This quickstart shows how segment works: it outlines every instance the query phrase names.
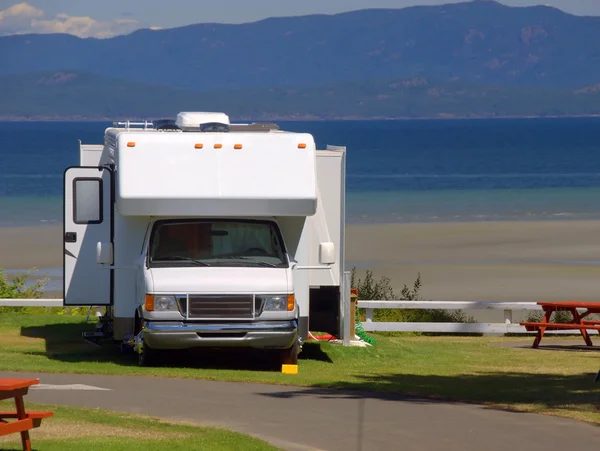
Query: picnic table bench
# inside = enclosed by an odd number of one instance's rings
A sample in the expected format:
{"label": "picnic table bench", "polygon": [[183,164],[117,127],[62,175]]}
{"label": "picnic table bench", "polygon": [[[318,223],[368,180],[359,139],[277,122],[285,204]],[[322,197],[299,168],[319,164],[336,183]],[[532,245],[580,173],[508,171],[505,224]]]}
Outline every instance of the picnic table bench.
{"label": "picnic table bench", "polygon": [[[27,394],[29,387],[39,383],[39,379],[0,379],[0,400],[4,400],[14,398],[15,402],[16,411],[0,412],[0,436],[16,433],[21,433],[22,446],[24,451],[31,451],[31,443],[29,435],[29,430],[39,427],[43,419],[53,416],[53,412],[35,412],[31,411],[27,412],[24,405],[23,396]],[[10,419],[14,421],[6,421]]]}
{"label": "picnic table bench", "polygon": [[[596,320],[586,320],[585,318],[592,314],[600,314],[600,303],[590,302],[564,301],[566,302],[538,302],[544,311],[544,316],[540,322],[519,322],[529,331],[537,331],[532,347],[537,349],[543,337],[546,330],[579,330],[587,346],[594,346],[587,331],[592,330],[600,331],[600,321]],[[551,321],[552,314],[559,311],[566,311],[571,313],[572,319],[567,323],[557,323]],[[584,310],[581,314],[578,310]]]}

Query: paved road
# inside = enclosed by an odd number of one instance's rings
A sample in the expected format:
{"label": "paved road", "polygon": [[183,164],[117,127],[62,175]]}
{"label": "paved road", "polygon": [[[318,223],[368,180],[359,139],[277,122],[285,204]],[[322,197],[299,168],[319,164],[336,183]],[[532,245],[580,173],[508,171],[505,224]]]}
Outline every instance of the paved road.
{"label": "paved road", "polygon": [[[547,451],[551,449],[597,449],[600,439],[600,428],[574,421],[538,415],[500,411],[477,406],[387,396],[365,393],[265,385],[145,377],[47,374],[0,373],[0,377],[38,377],[43,385],[30,391],[27,400],[33,402],[102,408],[225,427],[256,436],[284,449],[292,451],[320,450],[335,451],[370,450],[435,451],[503,451],[510,450]],[[81,384],[106,390],[76,389],[67,390],[54,385]]]}

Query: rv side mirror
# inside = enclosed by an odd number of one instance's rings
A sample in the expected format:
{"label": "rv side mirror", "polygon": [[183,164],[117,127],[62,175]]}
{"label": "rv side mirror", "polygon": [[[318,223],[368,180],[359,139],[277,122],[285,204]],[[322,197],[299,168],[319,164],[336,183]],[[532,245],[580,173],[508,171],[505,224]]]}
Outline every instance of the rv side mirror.
{"label": "rv side mirror", "polygon": [[331,242],[324,242],[320,243],[319,252],[319,259],[321,264],[328,265],[334,264],[336,260],[335,249],[335,244]]}
{"label": "rv side mirror", "polygon": [[96,260],[97,264],[109,264],[109,265],[113,263],[113,248],[112,243],[108,242],[109,243],[103,242],[98,242],[97,245]]}

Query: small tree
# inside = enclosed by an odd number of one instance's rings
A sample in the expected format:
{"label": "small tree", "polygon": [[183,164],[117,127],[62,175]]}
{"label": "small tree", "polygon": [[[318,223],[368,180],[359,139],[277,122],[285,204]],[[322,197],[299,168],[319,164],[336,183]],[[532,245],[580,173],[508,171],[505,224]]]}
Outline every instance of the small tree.
{"label": "small tree", "polygon": [[[367,300],[373,300],[373,299],[389,301],[401,299],[394,294],[394,292],[389,277],[382,277],[378,280],[375,279],[371,270],[366,271],[364,280],[359,279],[356,275],[356,268],[352,268],[350,275],[350,285],[358,290],[358,299]],[[421,284],[420,275],[411,292],[405,284],[402,293],[403,299],[413,300],[417,298]]]}
{"label": "small tree", "polygon": [[[27,283],[35,270],[30,270],[24,274],[20,274],[10,279],[2,269],[0,269],[0,299],[40,299],[43,295],[43,286],[48,282],[48,278],[40,279],[31,285]],[[31,307],[0,307],[0,312],[27,312],[32,313],[33,311],[46,310],[41,308]]]}
{"label": "small tree", "polygon": [[[410,289],[405,283],[399,295],[395,294],[389,278],[384,276],[377,280],[374,277],[372,271],[366,270],[364,279],[361,279],[356,276],[356,269],[354,266],[351,271],[351,287],[358,289],[358,300],[400,300],[413,301],[422,300],[419,293],[422,285],[420,273]],[[373,320],[381,322],[472,322],[473,318],[466,316],[461,310],[455,311],[447,311],[436,309],[374,309]],[[360,316],[364,319],[364,309],[360,309]]]}

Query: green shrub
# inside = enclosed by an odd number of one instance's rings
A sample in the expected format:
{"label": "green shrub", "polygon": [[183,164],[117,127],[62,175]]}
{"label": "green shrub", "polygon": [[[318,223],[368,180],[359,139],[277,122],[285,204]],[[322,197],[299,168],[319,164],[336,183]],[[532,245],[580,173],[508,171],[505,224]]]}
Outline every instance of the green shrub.
{"label": "green shrub", "polygon": [[[570,312],[560,311],[553,312],[553,313],[551,318],[553,322],[560,323],[570,323],[572,320],[572,315]],[[541,322],[543,318],[544,314],[542,311],[533,311],[528,313],[524,321],[529,322]]]}
{"label": "green shrub", "polygon": [[[366,271],[364,279],[357,278],[356,269],[354,266],[351,271],[351,287],[358,289],[358,300],[380,300],[384,301],[391,300],[413,301],[422,300],[419,294],[420,289],[422,285],[420,273],[414,282],[411,289],[405,283],[398,296],[393,290],[390,279],[384,276],[377,280],[373,277],[373,272],[369,270]],[[473,317],[468,317],[460,310],[454,311],[450,311],[435,309],[375,309],[373,312],[373,321],[380,322],[473,322]],[[364,309],[359,309],[359,314],[363,320],[365,316]]]}
{"label": "green shrub", "polygon": [[38,299],[42,297],[44,292],[43,288],[49,280],[48,278],[39,279],[33,284],[27,287],[27,282],[35,271],[35,268],[26,273],[17,275],[11,279],[7,276],[4,270],[0,269],[0,299]]}
{"label": "green shrub", "polygon": [[[28,284],[36,270],[33,269],[23,274],[19,274],[10,279],[4,270],[0,269],[0,299],[39,299],[43,297],[44,293],[43,287],[49,282],[49,278],[41,278],[32,283]],[[88,309],[84,307],[73,308],[63,307],[0,307],[0,313],[44,314],[73,315],[87,315]]]}

